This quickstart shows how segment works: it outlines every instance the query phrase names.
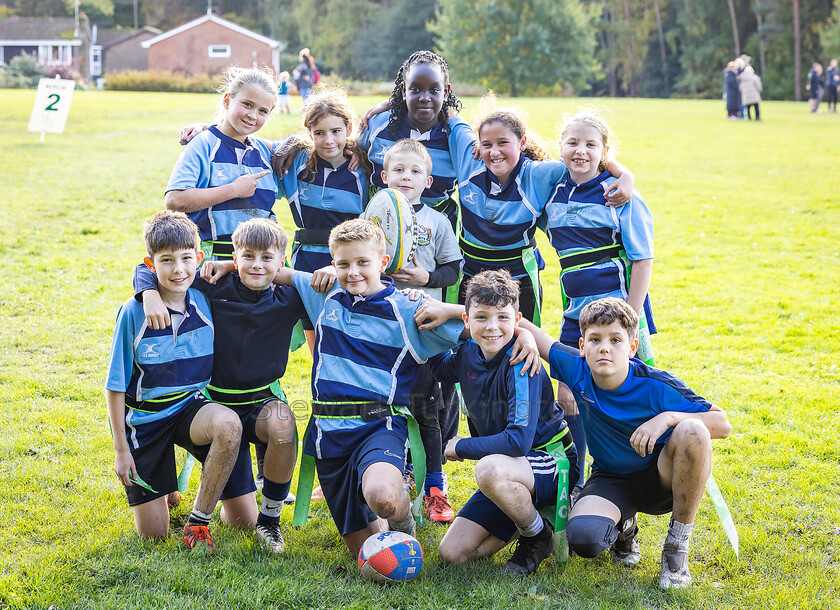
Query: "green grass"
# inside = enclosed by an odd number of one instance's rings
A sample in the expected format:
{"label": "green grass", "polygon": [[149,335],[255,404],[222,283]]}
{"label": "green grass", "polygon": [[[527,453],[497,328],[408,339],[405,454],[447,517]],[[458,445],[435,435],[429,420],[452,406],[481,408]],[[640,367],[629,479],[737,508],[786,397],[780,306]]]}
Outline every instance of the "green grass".
{"label": "green grass", "polygon": [[[609,107],[623,150],[619,159],[635,172],[638,188],[656,216],[656,261],[651,292],[660,333],[654,339],[658,365],[679,374],[693,389],[726,409],[734,428],[729,438],[715,443],[715,472],[741,535],[741,557],[736,562],[708,499],[703,500],[692,545],[693,587],[681,592],[660,592],[654,584],[667,517],[642,518],[643,563],[631,571],[597,560],[572,559],[563,573],[547,563],[535,577],[523,580],[497,575],[500,558],[467,566],[443,567],[435,549],[444,529],[424,523],[419,532],[427,565],[415,583],[384,588],[362,580],[322,504],[313,506],[314,517],[303,529],[293,529],[285,513],[289,553],[280,560],[255,547],[251,537],[213,523],[221,557],[193,556],[181,549],[176,534],[185,514],[178,512],[170,540],[156,544],[137,539],[122,489],[112,472],[113,456],[102,389],[116,310],[130,294],[130,271],[143,254],[142,220],[162,205],[162,193],[178,153],[177,128],[213,116],[215,96],[77,91],[65,134],[47,134],[44,145],[26,129],[35,91],[4,91],[0,117],[3,159],[0,171],[0,439],[0,608],[274,607],[597,608],[835,608],[840,606],[840,420],[838,404],[840,246],[836,240],[840,211],[840,148],[835,144],[840,116],[808,114],[805,103],[762,103],[763,123],[726,121],[721,101],[520,99],[535,129],[548,137],[561,114],[587,102]],[[549,265],[545,273],[547,331],[556,333],[560,317],[556,259],[541,239]],[[307,400],[309,357],[296,352],[284,381],[290,400]],[[447,465],[455,508],[462,506],[474,488],[469,464]],[[296,128],[299,115],[275,117],[260,135],[279,138]],[[289,211],[279,202],[277,214],[288,228]],[[359,111],[371,104],[371,98],[354,100]]]}

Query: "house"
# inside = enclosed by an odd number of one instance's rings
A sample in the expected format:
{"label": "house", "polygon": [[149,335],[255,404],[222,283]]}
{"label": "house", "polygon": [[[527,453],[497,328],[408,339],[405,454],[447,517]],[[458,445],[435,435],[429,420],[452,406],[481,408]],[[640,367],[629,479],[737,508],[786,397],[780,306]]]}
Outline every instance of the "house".
{"label": "house", "polygon": [[40,64],[49,67],[71,67],[81,73],[86,53],[84,35],[73,18],[38,18],[13,16],[5,19],[0,19],[0,65],[9,63],[14,57],[23,53],[36,54]]}
{"label": "house", "polygon": [[91,79],[127,70],[135,70],[144,71],[148,69],[148,50],[142,47],[141,43],[161,34],[161,30],[148,26],[135,31],[121,28],[98,28],[94,24],[92,31],[90,53]]}
{"label": "house", "polygon": [[194,74],[200,73],[213,74],[220,72],[229,65],[251,66],[255,63],[272,67],[275,72],[279,72],[279,54],[284,45],[208,12],[206,15],[141,43],[142,48],[148,49],[148,70],[164,70]]}

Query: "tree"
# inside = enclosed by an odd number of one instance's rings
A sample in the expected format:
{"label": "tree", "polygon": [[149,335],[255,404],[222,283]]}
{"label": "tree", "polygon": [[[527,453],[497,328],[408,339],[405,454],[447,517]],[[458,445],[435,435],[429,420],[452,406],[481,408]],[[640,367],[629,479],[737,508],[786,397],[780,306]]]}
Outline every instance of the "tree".
{"label": "tree", "polygon": [[524,95],[543,87],[569,86],[579,89],[598,68],[594,55],[594,29],[590,15],[577,0],[440,0],[436,23],[430,27],[438,37],[441,52],[448,59],[456,77],[488,87],[502,93]]}

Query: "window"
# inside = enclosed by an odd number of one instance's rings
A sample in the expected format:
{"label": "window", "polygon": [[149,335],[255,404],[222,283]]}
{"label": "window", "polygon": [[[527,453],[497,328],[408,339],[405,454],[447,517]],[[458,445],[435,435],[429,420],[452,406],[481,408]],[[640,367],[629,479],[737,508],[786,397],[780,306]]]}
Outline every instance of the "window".
{"label": "window", "polygon": [[102,45],[90,45],[90,52],[89,62],[90,66],[90,75],[94,77],[102,75]]}
{"label": "window", "polygon": [[231,50],[230,45],[209,45],[208,50],[208,58],[230,58],[231,54]]}

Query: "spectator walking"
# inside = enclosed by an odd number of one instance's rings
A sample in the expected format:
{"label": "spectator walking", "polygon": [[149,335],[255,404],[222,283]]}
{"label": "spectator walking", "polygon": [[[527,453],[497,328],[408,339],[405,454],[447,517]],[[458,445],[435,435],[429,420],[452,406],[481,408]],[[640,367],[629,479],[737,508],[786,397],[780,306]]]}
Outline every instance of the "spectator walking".
{"label": "spectator walking", "polygon": [[827,69],[825,81],[828,94],[827,101],[828,107],[830,112],[837,112],[838,86],[840,86],[840,71],[838,68],[838,64],[837,59],[831,59]]}
{"label": "spectator walking", "polygon": [[823,96],[825,83],[823,75],[823,68],[821,64],[815,62],[808,74],[808,83],[806,86],[806,90],[810,91],[809,102],[810,112],[817,113],[820,102]]}

